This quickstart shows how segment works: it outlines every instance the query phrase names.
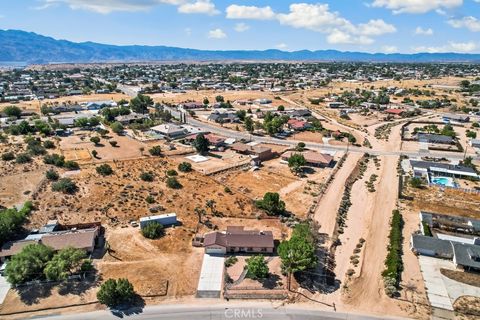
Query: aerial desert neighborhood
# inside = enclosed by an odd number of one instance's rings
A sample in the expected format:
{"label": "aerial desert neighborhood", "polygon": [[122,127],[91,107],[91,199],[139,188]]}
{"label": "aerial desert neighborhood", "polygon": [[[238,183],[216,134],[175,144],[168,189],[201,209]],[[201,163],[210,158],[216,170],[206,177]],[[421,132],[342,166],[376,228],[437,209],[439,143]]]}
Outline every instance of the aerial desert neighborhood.
{"label": "aerial desert neighborhood", "polygon": [[150,1],[114,0],[23,0],[0,3],[0,319],[175,319],[480,319],[480,2],[472,0],[400,1],[381,0],[353,1],[230,1],[208,0]]}

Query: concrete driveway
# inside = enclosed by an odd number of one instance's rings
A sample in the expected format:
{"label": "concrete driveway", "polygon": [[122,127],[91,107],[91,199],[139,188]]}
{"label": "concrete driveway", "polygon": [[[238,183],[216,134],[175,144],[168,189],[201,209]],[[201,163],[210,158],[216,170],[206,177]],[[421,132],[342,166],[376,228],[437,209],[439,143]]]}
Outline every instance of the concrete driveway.
{"label": "concrete driveway", "polygon": [[433,308],[434,307],[453,311],[453,304],[459,297],[467,295],[472,296],[480,296],[480,288],[455,281],[446,277],[441,274],[440,269],[444,268],[447,269],[455,270],[455,266],[451,261],[447,260],[423,256],[419,256],[419,260],[422,274],[426,284],[428,298]]}
{"label": "concrete driveway", "polygon": [[202,298],[219,298],[221,293],[223,283],[224,265],[225,256],[219,255],[209,254],[205,253],[203,258],[201,271],[197,289],[197,297]]}
{"label": "concrete driveway", "polygon": [[10,284],[7,282],[6,278],[0,275],[0,304],[2,304],[10,288]]}

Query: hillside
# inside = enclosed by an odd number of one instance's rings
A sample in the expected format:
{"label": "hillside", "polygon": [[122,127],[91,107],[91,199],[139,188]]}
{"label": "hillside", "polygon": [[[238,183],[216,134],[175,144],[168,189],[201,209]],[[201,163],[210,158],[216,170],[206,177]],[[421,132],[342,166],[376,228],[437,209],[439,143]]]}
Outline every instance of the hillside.
{"label": "hillside", "polygon": [[0,63],[9,63],[18,62],[31,64],[36,63],[44,63],[93,62],[171,61],[210,61],[233,60],[264,60],[317,61],[361,61],[384,62],[480,62],[480,54],[440,53],[397,54],[384,54],[378,53],[374,54],[357,52],[344,52],[333,50],[310,51],[306,50],[291,52],[276,50],[254,51],[215,51],[159,46],[118,46],[89,42],[77,43],[69,41],[56,39],[28,32],[16,30],[0,30]]}

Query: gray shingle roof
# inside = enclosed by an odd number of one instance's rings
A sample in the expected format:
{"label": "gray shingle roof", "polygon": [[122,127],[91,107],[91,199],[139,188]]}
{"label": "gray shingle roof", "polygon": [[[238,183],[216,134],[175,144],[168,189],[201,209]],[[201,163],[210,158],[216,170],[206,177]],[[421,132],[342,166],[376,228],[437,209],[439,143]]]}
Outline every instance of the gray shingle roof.
{"label": "gray shingle roof", "polygon": [[427,236],[419,235],[412,235],[412,247],[417,250],[427,250],[435,252],[435,256],[436,255],[444,257],[453,258],[453,251],[452,244],[448,241],[435,238]]}

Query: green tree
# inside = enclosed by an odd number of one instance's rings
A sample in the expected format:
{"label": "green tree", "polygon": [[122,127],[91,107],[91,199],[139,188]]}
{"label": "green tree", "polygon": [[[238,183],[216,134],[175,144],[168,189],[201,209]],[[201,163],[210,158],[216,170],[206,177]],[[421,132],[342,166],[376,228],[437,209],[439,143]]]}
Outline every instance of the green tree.
{"label": "green tree", "polygon": [[20,118],[22,111],[19,107],[15,106],[11,105],[13,106],[8,106],[3,109],[3,112],[8,116],[6,117],[11,117]]}
{"label": "green tree", "polygon": [[109,279],[102,284],[100,289],[97,293],[97,298],[99,302],[108,306],[113,307],[131,303],[136,295],[132,284],[126,279]]}
{"label": "green tree", "polygon": [[245,130],[251,133],[254,131],[254,124],[252,118],[253,117],[246,117],[244,121]]}
{"label": "green tree", "polygon": [[113,170],[111,166],[107,164],[103,164],[97,167],[96,168],[97,173],[103,176],[107,176],[113,174]]}
{"label": "green tree", "polygon": [[421,188],[423,184],[423,182],[421,178],[417,177],[412,177],[414,178],[411,178],[409,182],[410,182],[410,186],[412,186],[414,188]]}
{"label": "green tree", "polygon": [[171,169],[166,172],[167,174],[167,176],[177,176],[178,174],[176,170]]}
{"label": "green tree", "polygon": [[277,111],[281,111],[281,112],[285,111],[285,107],[282,105],[281,105],[277,107]]}
{"label": "green tree", "polygon": [[149,153],[153,156],[161,156],[162,152],[161,147],[159,146],[153,146],[153,147],[149,149]]}
{"label": "green tree", "polygon": [[268,192],[266,192],[262,200],[260,200],[256,201],[256,205],[257,207],[266,211],[268,215],[282,215],[285,211],[285,202],[281,200],[280,201],[280,196],[278,193]]}
{"label": "green tree", "polygon": [[96,158],[97,158],[98,154],[99,153],[95,150],[91,150],[93,151],[91,152],[93,157]]}
{"label": "green tree", "polygon": [[22,225],[33,208],[33,204],[31,202],[27,202],[23,205],[22,209],[18,210],[15,208],[4,209],[0,209],[0,245],[1,245],[8,240],[19,231]]}
{"label": "green tree", "polygon": [[246,259],[247,266],[246,264],[247,270],[247,277],[254,279],[264,279],[268,277],[269,270],[267,262],[264,257],[263,255],[256,255]]}
{"label": "green tree", "polygon": [[44,163],[47,164],[54,165],[58,167],[63,167],[65,164],[65,157],[61,155],[57,154],[47,154],[49,155],[45,155],[43,159]]}
{"label": "green tree", "polygon": [[148,112],[148,108],[153,106],[154,104],[153,99],[148,96],[140,94],[136,96],[138,97],[133,98],[130,102],[130,108],[135,112],[144,114]]}
{"label": "green tree", "polygon": [[317,265],[317,257],[315,253],[315,248],[313,244],[305,239],[298,236],[293,236],[290,240],[281,242],[278,248],[278,253],[281,259],[282,263],[282,268],[288,275],[288,290],[290,290],[291,277],[294,273],[308,269],[313,268]]}
{"label": "green tree", "polygon": [[306,144],[303,142],[299,142],[296,147],[295,149],[297,150],[295,151],[302,152],[305,150]]}
{"label": "green tree", "polygon": [[21,252],[13,256],[7,265],[5,270],[5,274],[9,283],[13,285],[21,284],[32,280],[40,278],[46,265],[51,259],[53,255],[53,249],[41,244],[29,244],[23,248]]}
{"label": "green tree", "polygon": [[302,171],[302,167],[305,166],[306,162],[305,157],[301,154],[297,154],[292,154],[288,160],[288,165],[292,172],[297,175],[301,173]]}
{"label": "green tree", "polygon": [[183,162],[178,165],[178,170],[181,172],[191,172],[192,170],[192,165],[190,163],[186,162]]}
{"label": "green tree", "polygon": [[120,135],[124,130],[124,126],[119,122],[116,122],[112,123],[110,127],[111,127],[112,131],[118,135]]}
{"label": "green tree", "polygon": [[69,275],[70,275],[80,267],[86,255],[85,251],[83,250],[71,247],[67,247],[57,252],[50,261],[48,261],[45,267],[44,272],[47,279],[55,281],[66,280]]}
{"label": "green tree", "polygon": [[220,103],[225,102],[224,97],[220,95],[218,95],[218,97],[217,95],[215,99],[216,101],[216,102]]}
{"label": "green tree", "polygon": [[75,193],[78,189],[74,181],[69,178],[63,178],[52,184],[52,190],[56,192],[62,192],[66,194],[71,194]]}
{"label": "green tree", "polygon": [[197,152],[201,154],[205,154],[208,152],[209,148],[209,143],[208,139],[204,136],[205,135],[201,133],[197,135],[193,145]]}
{"label": "green tree", "polygon": [[210,104],[208,103],[210,103],[208,98],[206,96],[203,100],[203,104],[206,106]]}
{"label": "green tree", "polygon": [[163,235],[164,231],[164,226],[157,222],[150,222],[143,228],[142,229],[142,235],[147,238],[150,239],[156,239]]}

